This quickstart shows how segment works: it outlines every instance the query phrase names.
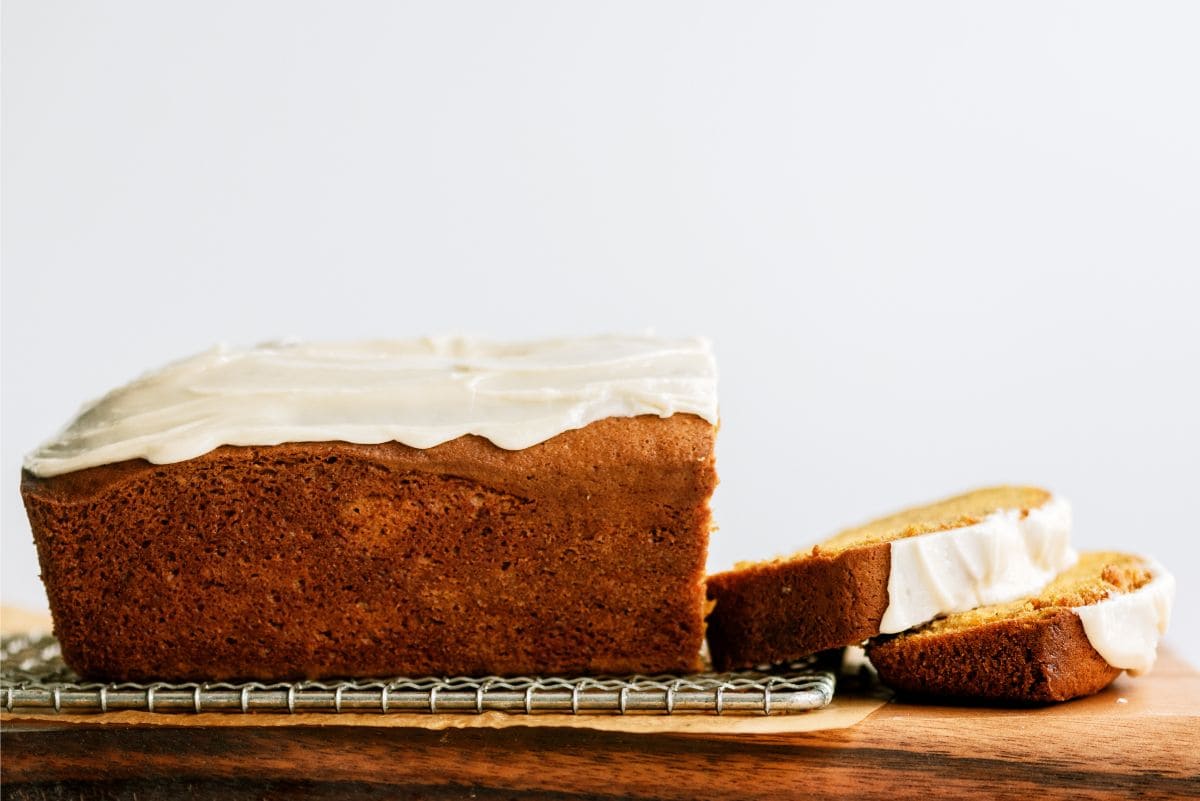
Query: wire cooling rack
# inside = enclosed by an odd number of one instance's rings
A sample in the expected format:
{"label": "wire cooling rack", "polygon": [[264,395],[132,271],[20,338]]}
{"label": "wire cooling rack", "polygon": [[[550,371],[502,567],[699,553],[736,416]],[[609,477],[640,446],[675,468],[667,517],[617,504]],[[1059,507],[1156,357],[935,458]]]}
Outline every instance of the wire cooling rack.
{"label": "wire cooling rack", "polygon": [[480,714],[489,710],[529,715],[541,712],[626,714],[733,713],[766,715],[816,710],[829,704],[834,694],[835,674],[810,662],[762,671],[694,674],[685,676],[561,677],[441,677],[278,683],[124,683],[108,684],[81,682],[63,663],[54,637],[13,636],[0,639],[0,697],[7,712],[18,710],[93,713],[127,710],[157,713],[344,712],[423,712],[431,714]]}

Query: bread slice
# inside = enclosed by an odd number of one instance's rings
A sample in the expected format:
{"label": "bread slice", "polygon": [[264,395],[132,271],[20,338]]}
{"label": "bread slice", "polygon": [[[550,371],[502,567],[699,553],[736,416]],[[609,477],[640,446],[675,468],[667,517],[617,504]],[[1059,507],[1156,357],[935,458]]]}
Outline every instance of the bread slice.
{"label": "bread slice", "polygon": [[911,693],[1028,702],[1062,701],[1100,691],[1125,669],[1142,673],[1152,667],[1156,645],[1168,621],[1174,589],[1174,578],[1152,562],[1136,556],[1109,552],[1084,553],[1078,562],[1034,596],[944,617],[909,633],[872,640],[867,651],[883,682],[895,689]]}
{"label": "bread slice", "polygon": [[733,570],[708,577],[708,595],[715,605],[708,618],[707,638],[714,666],[726,670],[796,659],[817,651],[858,643],[882,633],[900,632],[944,614],[1026,595],[1041,588],[1076,558],[1069,546],[1070,511],[1065,501],[1034,487],[1001,486],[977,490],[925,506],[913,508],[840,533],[798,554],[764,562],[738,564]]}

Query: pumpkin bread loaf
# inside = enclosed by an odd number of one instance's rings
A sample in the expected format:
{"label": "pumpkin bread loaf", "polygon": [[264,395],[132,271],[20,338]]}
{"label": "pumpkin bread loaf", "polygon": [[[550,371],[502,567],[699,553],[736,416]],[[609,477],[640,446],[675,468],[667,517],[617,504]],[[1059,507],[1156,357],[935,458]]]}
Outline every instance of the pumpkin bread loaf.
{"label": "pumpkin bread loaf", "polygon": [[247,350],[217,349],[151,373],[86,408],[69,428],[27,459],[21,487],[64,660],[85,677],[114,681],[261,679],[451,675],[670,672],[697,670],[704,625],[704,574],[714,485],[715,375],[707,342],[646,337],[601,337],[499,345],[454,339],[329,345],[269,345]]}

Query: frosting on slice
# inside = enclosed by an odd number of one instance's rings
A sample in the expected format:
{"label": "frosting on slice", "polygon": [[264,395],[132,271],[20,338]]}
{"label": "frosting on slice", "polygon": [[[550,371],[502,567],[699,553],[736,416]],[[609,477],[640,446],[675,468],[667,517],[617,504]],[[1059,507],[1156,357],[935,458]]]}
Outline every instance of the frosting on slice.
{"label": "frosting on slice", "polygon": [[890,543],[891,565],[888,583],[889,600],[879,628],[882,634],[899,633],[943,615],[966,611],[982,606],[1010,601],[1037,592],[1059,573],[1074,564],[1079,556],[1070,546],[1071,512],[1068,501],[1055,496],[1039,507],[1030,509],[1025,517],[1019,509],[999,510],[973,525],[894,540]]}
{"label": "frosting on slice", "polygon": [[1155,663],[1158,643],[1168,626],[1175,593],[1175,578],[1154,560],[1146,560],[1152,577],[1150,581],[1132,592],[1115,594],[1093,604],[1072,608],[1081,620],[1086,634],[1093,648],[1113,667],[1124,669],[1135,675],[1148,672]]}
{"label": "frosting on slice", "polygon": [[364,445],[395,441],[425,449],[467,434],[479,435],[506,449],[522,449],[605,418],[692,413],[714,424],[718,419],[715,360],[705,339],[667,339],[648,336],[599,336],[520,343],[492,343],[460,338],[318,344],[267,344],[243,350],[220,346],[152,372],[88,405],[64,431],[27,456],[24,467],[38,476],[50,476],[140,457],[154,463],[178,462],[199,456],[221,445],[267,446],[285,443],[340,440]]}

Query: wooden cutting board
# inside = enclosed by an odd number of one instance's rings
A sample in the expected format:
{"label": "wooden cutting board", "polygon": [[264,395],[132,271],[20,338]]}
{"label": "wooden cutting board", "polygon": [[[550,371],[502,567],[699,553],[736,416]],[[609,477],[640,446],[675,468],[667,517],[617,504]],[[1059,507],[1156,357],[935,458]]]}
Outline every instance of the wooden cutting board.
{"label": "wooden cutting board", "polygon": [[921,799],[962,796],[1028,801],[1050,799],[1200,798],[1200,674],[1168,651],[1148,678],[1123,678],[1099,696],[1037,709],[928,705],[895,699],[851,727],[824,731],[759,734],[723,732],[652,734],[545,727],[470,728],[441,730],[369,726],[293,725],[147,726],[5,719],[2,733],[4,798],[218,798],[228,801],[253,798],[702,799],[792,798]]}

